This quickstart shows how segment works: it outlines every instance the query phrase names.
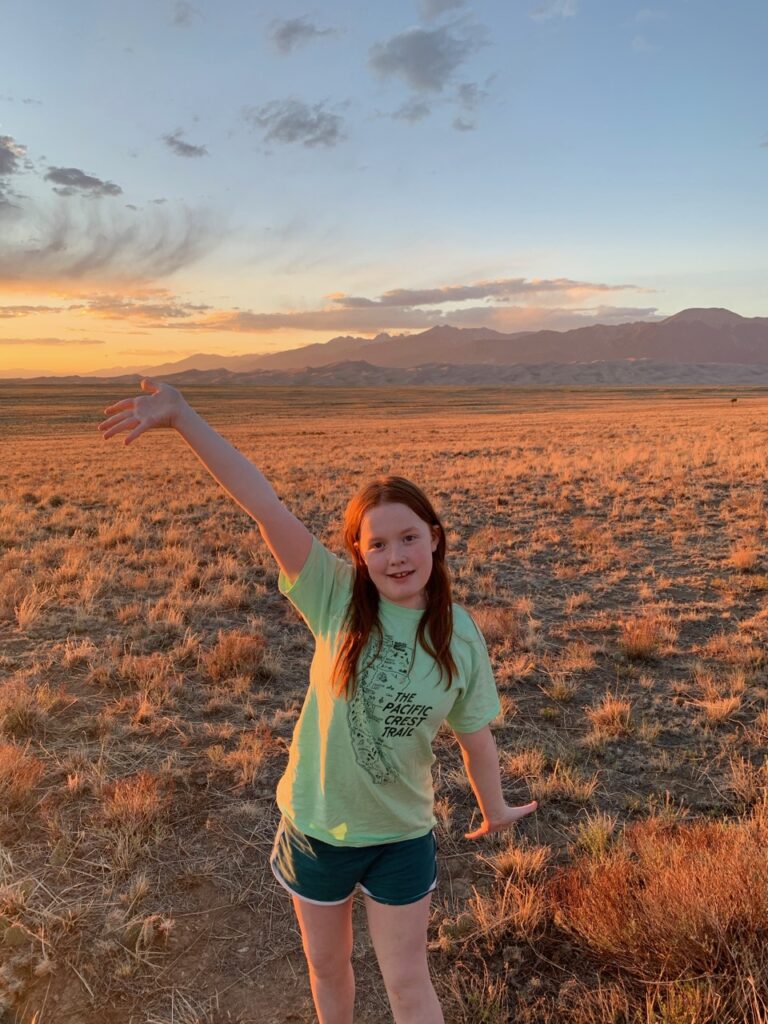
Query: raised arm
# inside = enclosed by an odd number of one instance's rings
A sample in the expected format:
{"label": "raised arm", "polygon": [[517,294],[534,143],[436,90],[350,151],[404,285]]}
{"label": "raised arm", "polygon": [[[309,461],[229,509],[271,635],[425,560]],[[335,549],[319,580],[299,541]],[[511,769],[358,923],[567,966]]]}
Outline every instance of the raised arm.
{"label": "raised arm", "polygon": [[169,385],[146,378],[141,381],[141,389],[147,394],[115,403],[104,410],[108,418],[98,425],[105,440],[120,432],[128,431],[123,444],[128,445],[148,429],[169,428],[177,431],[217,482],[258,524],[263,538],[279,567],[292,582],[299,575],[311,548],[312,536],[303,523],[284,506],[269,482],[257,468],[209,425],[189,404],[178,390]]}

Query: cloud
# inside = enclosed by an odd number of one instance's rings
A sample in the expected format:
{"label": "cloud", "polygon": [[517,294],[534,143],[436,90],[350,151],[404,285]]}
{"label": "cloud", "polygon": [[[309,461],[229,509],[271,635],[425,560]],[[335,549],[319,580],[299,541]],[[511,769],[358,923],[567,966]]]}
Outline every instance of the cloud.
{"label": "cloud", "polygon": [[394,120],[403,120],[413,123],[419,122],[430,115],[431,109],[428,103],[415,97],[411,97],[404,103],[391,115]]}
{"label": "cloud", "polygon": [[214,227],[210,216],[203,212],[180,208],[173,213],[154,206],[141,216],[116,208],[107,213],[100,205],[82,200],[79,204],[58,204],[52,209],[41,209],[25,206],[14,231],[6,230],[0,233],[0,283],[45,283],[52,288],[77,281],[87,281],[101,284],[112,281],[135,282],[162,277],[194,262],[213,249],[225,231],[221,225]]}
{"label": "cloud", "polygon": [[[538,279],[512,278],[427,289],[391,289],[375,299],[338,293],[327,295],[330,305],[322,309],[290,312],[215,311],[197,321],[187,319],[182,323],[169,322],[162,326],[193,330],[253,333],[292,330],[368,333],[396,329],[422,329],[441,324],[491,327],[500,331],[531,330],[546,326],[556,329],[601,322],[654,317],[655,307],[615,307],[606,305],[586,306],[582,301],[591,295],[628,290],[645,291],[637,286],[625,284],[613,285],[567,279]],[[484,299],[494,302],[455,309],[438,309],[434,307]],[[512,300],[536,300],[536,305],[512,305]],[[558,305],[548,304],[547,299],[560,300]]]}
{"label": "cloud", "polygon": [[[26,147],[18,143],[11,136],[1,135],[0,140],[0,216],[4,219],[17,215],[18,205],[11,200],[18,200],[24,198],[12,188],[8,179],[22,171],[21,162],[26,155]],[[25,161],[25,168],[28,169],[28,162]]]}
{"label": "cloud", "polygon": [[458,116],[452,121],[452,126],[456,131],[467,132],[475,130],[476,126],[475,122],[466,119]]}
{"label": "cloud", "polygon": [[6,346],[59,346],[86,345],[101,345],[105,343],[102,339],[72,338],[60,338],[50,337],[48,338],[0,338],[0,345]]}
{"label": "cloud", "polygon": [[289,54],[298,46],[320,37],[336,34],[334,29],[321,29],[313,24],[305,17],[283,20],[276,20],[271,23],[269,34],[277,49],[284,54]]}
{"label": "cloud", "polygon": [[467,82],[459,85],[456,91],[456,99],[459,105],[466,111],[473,111],[489,96],[489,92],[485,89],[481,88],[478,83]]}
{"label": "cloud", "polygon": [[17,205],[11,201],[11,196],[15,199],[21,198],[16,192],[8,187],[4,182],[0,181],[0,218],[6,218],[13,215],[17,209]]}
{"label": "cloud", "polygon": [[660,46],[649,41],[645,35],[638,34],[633,37],[631,45],[633,50],[637,52],[645,52],[650,53],[660,51]]}
{"label": "cloud", "polygon": [[169,329],[246,333],[263,333],[286,330],[372,334],[390,330],[422,330],[441,325],[487,327],[503,332],[549,329],[561,330],[611,321],[622,322],[641,319],[658,319],[656,307],[641,308],[600,306],[579,308],[536,306],[478,306],[460,310],[446,311],[384,307],[372,308],[328,309],[282,313],[263,313],[244,311],[219,312],[199,322],[164,325]]}
{"label": "cloud", "polygon": [[243,118],[253,127],[258,127],[265,131],[264,139],[268,142],[294,143],[298,142],[307,147],[325,146],[330,147],[338,145],[345,137],[342,131],[343,120],[340,116],[323,109],[323,103],[318,103],[311,107],[307,104],[294,99],[269,102],[259,107],[246,107],[243,111]]}
{"label": "cloud", "polygon": [[75,168],[50,167],[44,178],[62,187],[54,188],[54,192],[65,197],[77,194],[85,194],[96,198],[119,195],[123,192],[121,187],[111,182],[106,182],[96,177],[85,174],[82,170]]}
{"label": "cloud", "polygon": [[127,294],[101,294],[87,297],[84,303],[71,305],[69,310],[77,310],[106,319],[129,321],[161,323],[165,321],[187,318],[212,308],[208,305],[179,302],[167,289],[143,289],[133,295]]}
{"label": "cloud", "polygon": [[194,349],[125,349],[118,350],[117,354],[122,355],[126,355],[147,357],[170,356],[184,356],[194,353]]}
{"label": "cloud", "polygon": [[172,25],[182,28],[186,28],[191,26],[196,16],[202,18],[202,14],[187,0],[175,0],[173,6]]}
{"label": "cloud", "polygon": [[465,6],[466,0],[421,0],[420,8],[422,17],[428,20],[434,18],[438,17],[443,13],[449,10],[453,10]]}
{"label": "cloud", "polygon": [[451,34],[450,28],[445,27],[436,29],[411,28],[383,43],[375,44],[369,51],[369,66],[383,77],[401,77],[413,89],[419,92],[441,92],[450,81],[454,73],[469,56],[486,43],[485,32],[478,27],[463,38]]}
{"label": "cloud", "polygon": [[577,0],[547,0],[530,13],[530,17],[536,20],[549,20],[556,17],[562,18],[575,16],[577,12]]}
{"label": "cloud", "polygon": [[63,311],[62,307],[22,305],[12,305],[10,306],[0,306],[0,319],[13,319],[40,313],[58,313]]}
{"label": "cloud", "polygon": [[163,136],[163,140],[177,155],[190,158],[206,156],[208,153],[206,146],[198,146],[187,143],[180,138],[183,133],[182,129],[178,129],[174,132]]}
{"label": "cloud", "polygon": [[[31,98],[24,98],[17,101],[26,105],[36,105],[43,106],[42,101]],[[0,101],[3,101],[11,103],[17,102],[15,98],[11,95],[6,94],[4,95],[0,95]]]}
{"label": "cloud", "polygon": [[335,304],[347,309],[360,308],[370,308],[380,306],[410,308],[426,305],[437,305],[489,298],[504,302],[522,296],[540,296],[551,293],[557,293],[575,298],[590,294],[612,291],[639,290],[635,285],[612,285],[590,282],[581,282],[569,279],[537,279],[513,278],[481,282],[469,285],[454,285],[430,289],[391,289],[375,300],[363,297],[358,297],[337,293],[327,296]]}
{"label": "cloud", "polygon": [[13,137],[4,135],[0,137],[0,176],[8,176],[20,172],[19,161],[26,153],[26,147],[16,142]]}

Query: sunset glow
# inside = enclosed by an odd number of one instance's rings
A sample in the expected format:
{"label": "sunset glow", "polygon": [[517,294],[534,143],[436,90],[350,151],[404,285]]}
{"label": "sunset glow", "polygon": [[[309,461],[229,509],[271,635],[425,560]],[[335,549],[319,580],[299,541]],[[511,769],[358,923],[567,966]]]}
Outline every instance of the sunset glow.
{"label": "sunset glow", "polygon": [[657,319],[689,306],[726,307],[748,317],[764,315],[767,128],[758,97],[764,94],[766,73],[761,51],[768,20],[764,4],[750,0],[735,12],[714,1],[671,0],[655,7],[554,1],[470,6],[462,0],[401,0],[357,18],[335,1],[316,13],[236,2],[227,6],[175,2],[67,9],[43,0],[4,4],[3,90],[0,94],[0,375],[64,374],[170,362],[198,352],[224,355],[275,352],[350,334],[407,333],[447,324],[508,332]]}

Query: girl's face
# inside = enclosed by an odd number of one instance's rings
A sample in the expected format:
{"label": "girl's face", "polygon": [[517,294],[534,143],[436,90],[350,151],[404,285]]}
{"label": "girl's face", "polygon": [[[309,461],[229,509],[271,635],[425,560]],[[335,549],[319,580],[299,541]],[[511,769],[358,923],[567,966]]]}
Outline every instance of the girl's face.
{"label": "girl's face", "polygon": [[[432,556],[439,543],[439,527],[431,527],[404,503],[386,503],[371,509],[363,516],[357,548],[366,564],[369,576],[381,595],[391,602],[408,608],[421,609],[426,607],[424,588],[431,574],[433,561]],[[410,574],[401,579],[394,578],[403,571]]]}

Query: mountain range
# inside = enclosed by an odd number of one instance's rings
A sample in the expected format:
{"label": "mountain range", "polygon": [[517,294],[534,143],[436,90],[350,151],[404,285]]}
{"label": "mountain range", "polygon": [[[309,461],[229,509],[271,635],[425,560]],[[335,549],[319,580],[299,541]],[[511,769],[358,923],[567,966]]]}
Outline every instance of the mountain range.
{"label": "mountain range", "polygon": [[292,386],[311,385],[335,386],[470,385],[559,385],[768,384],[768,317],[747,318],[723,308],[691,308],[661,320],[590,326],[563,331],[543,330],[506,334],[483,328],[434,327],[414,335],[379,334],[374,339],[346,336],[276,353],[225,357],[200,353],[173,363],[103,369],[63,379],[160,377],[175,385],[232,383]]}

